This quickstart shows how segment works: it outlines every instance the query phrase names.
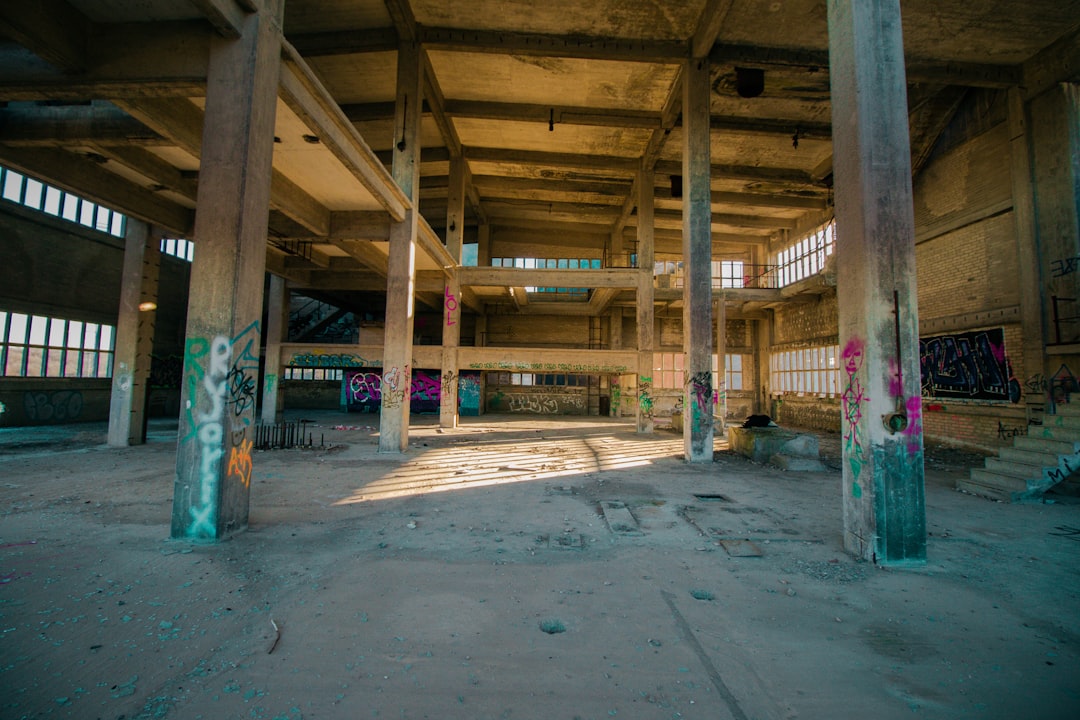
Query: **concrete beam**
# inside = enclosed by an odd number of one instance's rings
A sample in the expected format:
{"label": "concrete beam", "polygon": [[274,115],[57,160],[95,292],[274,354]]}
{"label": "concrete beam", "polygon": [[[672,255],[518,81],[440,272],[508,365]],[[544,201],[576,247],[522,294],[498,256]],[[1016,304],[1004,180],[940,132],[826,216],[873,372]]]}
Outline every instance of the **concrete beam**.
{"label": "concrete beam", "polygon": [[687,55],[687,44],[683,42],[647,41],[579,35],[553,35],[549,34],[426,27],[417,30],[418,40],[428,49],[522,55],[527,56],[593,59],[615,61],[675,64]]}
{"label": "concrete beam", "polygon": [[635,269],[529,269],[490,267],[462,267],[458,270],[461,287],[557,287],[610,288],[631,289],[637,287],[639,272]]}
{"label": "concrete beam", "polygon": [[0,34],[5,35],[64,72],[69,73],[84,72],[87,66],[87,38],[91,33],[92,24],[88,18],[64,0],[39,0],[35,2],[5,2],[0,5]]}

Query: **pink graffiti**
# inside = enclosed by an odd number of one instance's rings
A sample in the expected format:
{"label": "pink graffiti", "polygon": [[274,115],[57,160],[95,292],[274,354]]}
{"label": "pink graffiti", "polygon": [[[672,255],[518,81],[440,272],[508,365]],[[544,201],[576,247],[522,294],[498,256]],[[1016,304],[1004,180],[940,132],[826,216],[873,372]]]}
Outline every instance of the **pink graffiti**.
{"label": "pink graffiti", "polygon": [[889,393],[891,397],[902,397],[903,393],[903,389],[899,365],[895,358],[890,358],[888,363],[890,376],[889,385]]}
{"label": "pink graffiti", "polygon": [[917,454],[921,448],[921,441],[922,427],[921,423],[922,407],[922,400],[921,396],[915,396],[907,399],[906,405],[908,420],[908,425],[903,434],[908,438],[907,448],[909,456],[913,456]]}
{"label": "pink graffiti", "polygon": [[370,373],[357,373],[350,378],[350,387],[351,399],[358,401],[371,400],[378,402],[381,398],[380,387],[380,380],[378,375]]}
{"label": "pink graffiti", "polygon": [[447,324],[448,326],[456,324],[452,317],[453,313],[458,307],[458,302],[454,295],[451,292],[449,286],[445,286],[444,295],[445,299],[444,302],[447,318]]}
{"label": "pink graffiti", "polygon": [[[846,431],[843,437],[848,461],[855,479],[859,477],[863,464],[863,454],[859,424],[862,418],[861,405],[868,399],[864,394],[863,387],[857,375],[862,366],[864,351],[863,342],[857,338],[852,338],[845,347],[842,354],[845,369],[848,379],[848,384],[842,395],[843,410]],[[856,482],[857,496],[861,493]]]}

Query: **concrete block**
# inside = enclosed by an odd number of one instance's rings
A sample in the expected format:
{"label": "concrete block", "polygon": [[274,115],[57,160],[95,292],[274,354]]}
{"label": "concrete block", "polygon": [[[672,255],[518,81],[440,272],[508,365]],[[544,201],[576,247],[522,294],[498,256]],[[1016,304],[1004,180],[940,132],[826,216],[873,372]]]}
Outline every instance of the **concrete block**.
{"label": "concrete block", "polygon": [[818,457],[817,437],[802,435],[792,431],[774,427],[757,428],[727,427],[729,445],[731,449],[759,463],[768,463],[773,456],[779,454],[803,457]]}

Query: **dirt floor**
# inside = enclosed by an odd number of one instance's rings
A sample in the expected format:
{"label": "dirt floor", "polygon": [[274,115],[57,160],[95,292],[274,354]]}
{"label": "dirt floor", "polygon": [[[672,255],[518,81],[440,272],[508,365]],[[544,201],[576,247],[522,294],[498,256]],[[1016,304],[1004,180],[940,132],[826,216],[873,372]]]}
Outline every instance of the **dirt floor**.
{"label": "dirt floor", "polygon": [[177,423],[153,422],[147,446],[107,448],[104,424],[0,431],[0,718],[164,718],[175,719],[454,718],[473,719],[732,718],[1080,718],[1080,503],[1065,496],[1044,504],[1006,505],[955,492],[953,483],[982,457],[941,448],[927,451],[928,564],[920,569],[888,570],[853,561],[841,548],[839,450],[835,435],[820,438],[829,473],[786,472],[733,455],[718,435],[714,463],[694,466],[682,461],[682,438],[666,431],[639,438],[632,424],[599,418],[546,420],[516,416],[465,417],[459,430],[440,432],[435,418],[414,417],[407,455],[378,455],[375,416],[307,412],[288,419],[306,419],[317,448],[255,452],[249,530],[220,545],[196,545],[168,540]]}

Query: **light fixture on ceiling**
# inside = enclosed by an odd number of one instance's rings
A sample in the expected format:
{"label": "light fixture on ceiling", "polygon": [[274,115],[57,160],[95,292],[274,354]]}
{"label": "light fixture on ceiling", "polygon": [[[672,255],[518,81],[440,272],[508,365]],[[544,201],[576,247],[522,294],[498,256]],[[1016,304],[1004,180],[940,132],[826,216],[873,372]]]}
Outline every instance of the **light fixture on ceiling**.
{"label": "light fixture on ceiling", "polygon": [[318,144],[321,142],[319,137],[315,135],[309,134],[305,134],[301,137],[306,143],[313,144]]}
{"label": "light fixture on ceiling", "polygon": [[138,306],[138,310],[143,312],[147,312],[151,311],[156,310],[158,306],[155,302],[151,301],[147,301],[139,304]]}
{"label": "light fixture on ceiling", "polygon": [[761,95],[764,89],[764,70],[756,68],[749,68],[735,67],[736,79],[736,90],[739,96],[745,98],[753,98]]}

